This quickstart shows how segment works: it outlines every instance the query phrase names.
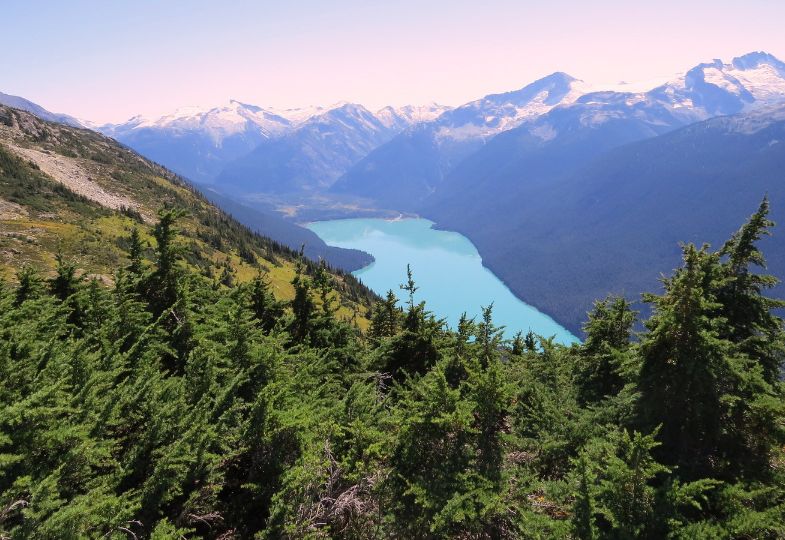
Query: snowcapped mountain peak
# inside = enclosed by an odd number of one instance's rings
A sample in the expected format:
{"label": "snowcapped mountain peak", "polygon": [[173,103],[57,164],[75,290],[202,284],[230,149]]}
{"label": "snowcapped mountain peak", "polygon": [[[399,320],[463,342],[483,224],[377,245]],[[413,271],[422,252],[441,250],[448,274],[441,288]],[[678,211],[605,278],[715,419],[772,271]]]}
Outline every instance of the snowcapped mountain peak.
{"label": "snowcapped mountain peak", "polygon": [[661,101],[670,103],[675,107],[689,112],[695,121],[718,115],[733,114],[780,102],[785,100],[785,64],[772,55],[764,52],[755,52],[734,59],[728,65],[719,59],[697,65],[685,74],[653,90],[649,94]]}
{"label": "snowcapped mountain peak", "polygon": [[785,62],[781,61],[771,54],[761,51],[757,52],[752,52],[742,56],[732,59],[732,65],[739,70],[748,70],[755,69],[763,65],[771,66],[785,76]]}
{"label": "snowcapped mountain peak", "polygon": [[428,122],[434,120],[447,111],[453,108],[432,102],[424,105],[409,105],[398,107],[387,106],[377,111],[374,115],[387,127],[398,127],[403,128],[424,122]]}
{"label": "snowcapped mountain peak", "polygon": [[437,131],[437,138],[442,141],[450,139],[455,141],[486,138],[515,127],[530,119],[544,114],[557,106],[573,103],[590,88],[582,81],[562,72],[556,72],[515,91],[489,95],[444,113],[435,122],[439,124]]}
{"label": "snowcapped mountain peak", "polygon": [[156,118],[137,116],[120,125],[105,126],[103,130],[116,136],[123,131],[148,129],[157,130],[167,130],[182,134],[198,132],[207,135],[217,147],[227,137],[248,132],[253,132],[264,137],[278,135],[290,127],[290,121],[270,111],[232,99],[224,105],[215,107],[189,106],[180,107],[171,113]]}
{"label": "snowcapped mountain peak", "polygon": [[245,103],[234,99],[229,99],[229,107],[237,109],[244,109],[255,113],[262,112],[266,112],[261,107],[254,105]]}
{"label": "snowcapped mountain peak", "polygon": [[498,104],[513,104],[519,106],[526,106],[539,97],[543,103],[554,105],[560,102],[585,83],[563,72],[556,72],[533,82],[518,90],[485,96],[482,100]]}

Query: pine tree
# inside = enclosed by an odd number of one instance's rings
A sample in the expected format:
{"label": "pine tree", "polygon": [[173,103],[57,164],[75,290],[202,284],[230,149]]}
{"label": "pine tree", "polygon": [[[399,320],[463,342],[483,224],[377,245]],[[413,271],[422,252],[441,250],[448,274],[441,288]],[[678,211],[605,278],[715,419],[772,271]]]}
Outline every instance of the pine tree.
{"label": "pine tree", "polygon": [[42,291],[41,279],[37,270],[31,266],[23,266],[17,274],[17,278],[18,284],[15,293],[14,305],[18,307],[27,300],[35,299]]}
{"label": "pine tree", "polygon": [[369,331],[369,336],[377,342],[385,338],[393,337],[398,331],[401,311],[397,306],[398,300],[393,291],[389,290],[384,299],[375,304],[371,317],[371,323]]}
{"label": "pine tree", "polygon": [[313,319],[316,307],[311,295],[311,281],[305,274],[305,266],[302,260],[302,249],[296,267],[296,272],[292,282],[295,291],[293,300],[291,302],[291,308],[294,316],[289,331],[294,343],[304,343],[310,332]]}
{"label": "pine tree", "polygon": [[579,389],[579,399],[582,404],[595,403],[606,397],[618,394],[627,381],[623,372],[626,353],[630,346],[631,331],[635,321],[635,314],[624,298],[608,298],[602,301],[595,302],[594,309],[589,315],[588,322],[583,326],[586,337],[580,351],[577,378]]}
{"label": "pine tree", "polygon": [[130,233],[128,251],[130,262],[126,268],[128,272],[135,276],[141,276],[144,270],[143,255],[144,249],[138,228],[134,227]]}
{"label": "pine tree", "polygon": [[[770,473],[768,465],[773,451],[782,445],[785,435],[779,420],[785,413],[781,385],[772,386],[766,379],[763,366],[768,358],[753,355],[763,349],[776,358],[776,349],[749,347],[749,341],[734,342],[733,338],[741,331],[724,314],[738,312],[726,303],[750,296],[741,303],[749,305],[766,305],[765,299],[755,297],[755,287],[740,296],[728,292],[743,273],[733,269],[729,276],[728,265],[720,261],[721,253],[710,253],[706,247],[700,250],[690,245],[684,248],[684,266],[676,271],[673,277],[665,280],[665,295],[647,297],[655,306],[655,313],[647,323],[649,330],[641,343],[642,365],[640,379],[641,398],[638,409],[643,428],[650,431],[661,424],[659,456],[668,464],[676,466],[676,473],[683,479],[691,480],[708,476],[733,480],[741,476],[764,477]],[[735,237],[755,238],[748,230]],[[762,213],[754,215],[751,223],[760,222]]]}
{"label": "pine tree", "polygon": [[781,367],[785,350],[785,334],[783,330],[783,320],[774,313],[773,309],[785,307],[785,302],[764,296],[764,291],[777,285],[778,281],[774,276],[753,273],[753,267],[766,268],[765,258],[756,245],[762,238],[769,235],[774,223],[767,218],[769,211],[768,199],[764,198],[758,209],[747,222],[720,250],[720,254],[726,258],[723,267],[727,278],[716,291],[717,301],[722,305],[717,316],[724,318],[727,322],[722,336],[738,345],[742,352],[760,364],[766,381],[773,385],[782,377]]}
{"label": "pine tree", "polygon": [[79,281],[76,277],[77,266],[72,262],[66,261],[61,251],[56,254],[56,276],[49,281],[49,288],[51,293],[62,301],[66,300],[76,292]]}
{"label": "pine tree", "polygon": [[676,271],[673,277],[664,280],[665,293],[661,296],[647,296],[647,300],[655,305],[655,313],[646,324],[649,330],[641,343],[642,365],[640,379],[641,398],[639,408],[645,431],[649,432],[662,425],[659,440],[663,443],[660,455],[670,464],[675,465],[680,474],[689,479],[713,474],[713,465],[718,457],[723,410],[721,393],[730,368],[728,364],[729,343],[719,338],[712,313],[719,307],[711,293],[713,280],[717,279],[720,271],[718,256],[709,253],[705,246],[700,250],[688,244],[684,249],[684,266]]}
{"label": "pine tree", "polygon": [[283,316],[284,308],[282,304],[276,300],[271,290],[266,275],[261,274],[256,276],[251,283],[249,293],[250,307],[256,320],[261,328],[268,332],[272,331],[279,319]]}
{"label": "pine tree", "polygon": [[493,324],[492,317],[493,302],[486,307],[482,307],[482,321],[476,327],[476,336],[478,344],[481,348],[480,355],[480,361],[483,368],[487,367],[496,357],[501,346],[503,338],[503,327],[497,327]]}
{"label": "pine tree", "polygon": [[159,212],[159,220],[152,233],[156,240],[156,269],[149,277],[147,285],[147,296],[151,303],[154,313],[160,314],[174,305],[178,298],[178,281],[180,274],[177,267],[177,262],[181,257],[182,248],[174,243],[178,233],[175,227],[176,220],[185,215],[183,211],[170,209]]}

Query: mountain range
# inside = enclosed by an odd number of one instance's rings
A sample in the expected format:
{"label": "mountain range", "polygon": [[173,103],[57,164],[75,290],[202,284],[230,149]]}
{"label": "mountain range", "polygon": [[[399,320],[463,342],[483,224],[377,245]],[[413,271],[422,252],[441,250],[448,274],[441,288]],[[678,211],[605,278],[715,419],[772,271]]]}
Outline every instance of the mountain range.
{"label": "mountain range", "polygon": [[167,165],[177,172],[200,184],[219,184],[228,191],[285,192],[330,184],[361,157],[405,128],[417,122],[430,120],[447,109],[435,104],[422,107],[385,108],[373,113],[359,104],[339,103],[332,106],[282,110],[268,109],[231,100],[227,105],[207,109],[195,107],[184,108],[158,118],[135,117],[124,123],[100,126],[98,130]]}
{"label": "mountain range", "polygon": [[[593,154],[616,145],[652,136],[714,116],[737,113],[785,99],[785,64],[767,53],[752,53],[725,64],[719,60],[699,65],[671,81],[645,92],[626,92],[597,90],[563,73],[556,73],[533,83],[516,92],[489,96],[450,111],[433,121],[419,125],[372,152],[337,182],[334,191],[366,197],[383,206],[392,200],[398,209],[421,210],[425,199],[457,196],[469,183],[478,191],[477,184],[516,168],[515,162],[538,152],[548,164],[559,167],[579,159],[582,151]],[[559,151],[558,159],[542,154],[559,147],[571,147],[576,156]]]}
{"label": "mountain range", "polygon": [[[309,254],[351,271],[369,262],[367,255],[334,251],[295,222],[299,220],[399,213],[419,214],[435,221],[439,227],[462,232],[476,244],[485,262],[519,296],[577,332],[592,299],[613,291],[621,294],[656,288],[659,273],[669,271],[678,260],[678,238],[726,238],[723,224],[740,222],[768,192],[776,218],[784,185],[776,179],[784,152],[781,115],[785,97],[785,64],[770,54],[757,51],[726,62],[718,60],[699,64],[680,75],[642,88],[627,84],[595,86],[559,71],[514,91],[487,95],[460,106],[386,107],[374,112],[358,104],[279,110],[231,101],[222,107],[182,109],[159,118],[134,117],[126,123],[97,126],[63,115],[55,115],[24,99],[0,94],[0,100],[51,120],[96,129],[196,182],[213,200],[251,228],[264,231],[291,248],[305,242]],[[771,265],[778,270],[783,264],[775,254]]]}

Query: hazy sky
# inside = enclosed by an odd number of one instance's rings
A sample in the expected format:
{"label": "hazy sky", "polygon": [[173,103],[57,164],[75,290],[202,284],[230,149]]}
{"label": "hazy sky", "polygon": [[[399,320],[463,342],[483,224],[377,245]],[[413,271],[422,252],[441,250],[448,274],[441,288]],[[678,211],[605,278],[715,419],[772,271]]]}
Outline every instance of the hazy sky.
{"label": "hazy sky", "polygon": [[0,15],[0,91],[26,97],[52,110],[100,122],[124,120],[135,114],[159,115],[183,105],[218,105],[232,98],[262,106],[291,107],[351,100],[372,108],[434,101],[456,105],[489,93],[515,89],[554,71],[563,71],[590,82],[634,81],[683,71],[702,61],[730,58],[754,50],[765,50],[785,60],[785,0],[489,0],[472,2],[459,0],[323,0],[237,1],[3,0]]}

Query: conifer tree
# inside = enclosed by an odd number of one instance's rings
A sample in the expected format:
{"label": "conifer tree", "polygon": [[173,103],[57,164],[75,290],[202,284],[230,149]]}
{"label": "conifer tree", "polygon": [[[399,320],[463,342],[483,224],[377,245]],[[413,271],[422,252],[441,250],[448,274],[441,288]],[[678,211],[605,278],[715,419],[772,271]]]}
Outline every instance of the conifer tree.
{"label": "conifer tree", "polygon": [[302,261],[302,249],[296,267],[296,272],[292,282],[294,289],[294,297],[291,303],[291,308],[294,316],[290,328],[290,334],[294,343],[304,343],[311,330],[311,326],[316,307],[311,295],[311,281],[305,274],[305,265]]}
{"label": "conifer tree", "polygon": [[726,259],[723,265],[726,277],[716,292],[718,302],[721,306],[717,315],[727,321],[722,335],[738,346],[742,352],[760,364],[766,381],[773,385],[782,377],[781,367],[785,350],[785,333],[783,329],[783,320],[774,313],[774,309],[785,307],[785,302],[763,296],[765,291],[778,284],[776,277],[754,273],[754,267],[766,269],[766,260],[756,244],[769,234],[774,223],[768,219],[769,199],[764,197],[758,209],[741,228],[723,246],[719,253]]}
{"label": "conifer tree", "polygon": [[[645,429],[650,431],[661,425],[660,440],[663,446],[657,453],[666,464],[677,466],[675,472],[683,479],[692,480],[707,476],[734,480],[743,475],[758,477],[767,475],[771,452],[782,445],[784,433],[777,419],[785,412],[780,385],[773,386],[766,381],[760,359],[749,356],[748,342],[734,343],[732,324],[722,315],[727,309],[723,301],[735,297],[725,295],[729,281],[727,266],[720,262],[720,253],[710,253],[705,245],[701,250],[689,245],[684,247],[684,265],[671,278],[664,280],[665,295],[647,297],[655,306],[655,313],[646,324],[649,329],[641,344],[642,364],[639,384],[641,397],[638,409]],[[760,304],[763,300],[751,298],[748,302]]]}
{"label": "conifer tree", "polygon": [[627,381],[624,372],[625,352],[629,349],[632,328],[635,321],[635,314],[624,298],[608,298],[602,301],[595,302],[594,308],[584,326],[586,337],[580,352],[578,371],[579,399],[582,404],[595,403],[606,397],[618,394]]}
{"label": "conifer tree", "polygon": [[149,277],[147,287],[147,295],[151,302],[154,313],[160,314],[174,305],[177,300],[179,272],[176,265],[181,255],[182,248],[175,243],[177,232],[175,226],[176,220],[184,215],[183,211],[170,209],[159,212],[159,220],[152,233],[156,240],[156,269]]}
{"label": "conifer tree", "polygon": [[49,282],[49,288],[51,293],[63,302],[76,292],[79,281],[76,277],[77,266],[72,262],[66,261],[62,252],[58,252],[56,256],[56,274]]}
{"label": "conifer tree", "polygon": [[143,260],[143,253],[144,249],[138,228],[134,226],[130,233],[129,242],[128,253],[130,261],[126,268],[128,272],[137,277],[142,275],[144,269]]}
{"label": "conifer tree", "polygon": [[389,290],[384,299],[375,304],[371,317],[371,322],[369,332],[369,336],[377,342],[384,338],[389,338],[394,336],[398,331],[400,314],[401,312],[397,305],[398,300],[393,291]]}
{"label": "conifer tree", "polygon": [[272,331],[278,320],[282,317],[284,310],[282,304],[276,300],[273,294],[270,290],[269,282],[266,275],[258,274],[251,283],[249,292],[250,300],[250,307],[256,320],[261,328],[268,332]]}
{"label": "conifer tree", "polygon": [[700,250],[689,244],[684,249],[684,266],[676,271],[673,277],[664,280],[665,295],[646,297],[655,307],[655,313],[647,323],[649,333],[645,335],[641,347],[643,363],[640,378],[641,399],[639,409],[646,430],[651,431],[661,425],[662,456],[686,478],[691,479],[714,473],[712,464],[718,459],[721,426],[723,417],[722,393],[729,369],[726,353],[730,352],[728,343],[719,338],[712,312],[719,307],[711,293],[712,282],[719,274],[719,257],[708,252],[705,246]]}
{"label": "conifer tree", "polygon": [[27,300],[33,299],[39,295],[42,291],[41,279],[36,269],[31,266],[23,266],[17,274],[17,278],[18,284],[16,288],[15,295],[14,305],[19,306]]}

